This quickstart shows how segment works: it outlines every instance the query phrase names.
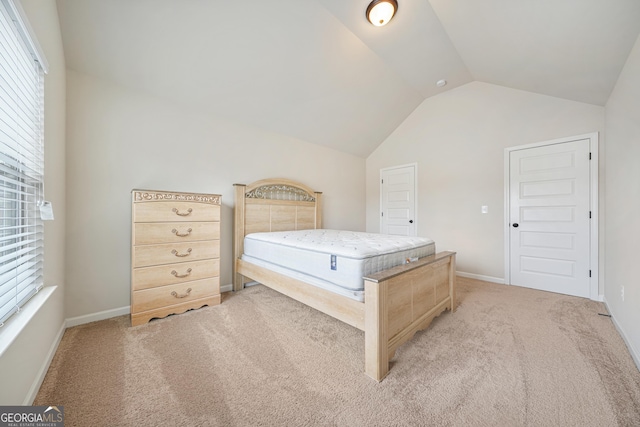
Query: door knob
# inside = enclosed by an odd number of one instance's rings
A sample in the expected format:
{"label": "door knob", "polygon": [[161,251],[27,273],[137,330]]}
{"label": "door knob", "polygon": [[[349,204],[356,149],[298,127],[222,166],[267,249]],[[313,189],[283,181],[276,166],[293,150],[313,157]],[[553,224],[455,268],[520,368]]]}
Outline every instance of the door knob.
{"label": "door knob", "polygon": [[519,224],[518,223],[514,223],[512,224],[514,228],[520,227],[519,226]]}
{"label": "door knob", "polygon": [[409,223],[413,223],[414,221],[413,220],[409,220]]}

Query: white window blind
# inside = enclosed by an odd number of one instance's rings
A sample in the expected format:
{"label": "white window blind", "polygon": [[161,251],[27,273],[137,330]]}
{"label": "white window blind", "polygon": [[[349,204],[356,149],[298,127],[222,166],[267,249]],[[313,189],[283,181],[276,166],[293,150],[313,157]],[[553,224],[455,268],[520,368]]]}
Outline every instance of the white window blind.
{"label": "white window blind", "polygon": [[44,73],[25,31],[24,25],[16,13],[15,5],[11,1],[1,0],[0,5],[0,299],[0,325],[13,314],[19,311],[21,306],[42,287],[43,263],[43,225],[40,218],[39,207],[43,200],[43,181],[44,163],[43,140],[43,115]]}

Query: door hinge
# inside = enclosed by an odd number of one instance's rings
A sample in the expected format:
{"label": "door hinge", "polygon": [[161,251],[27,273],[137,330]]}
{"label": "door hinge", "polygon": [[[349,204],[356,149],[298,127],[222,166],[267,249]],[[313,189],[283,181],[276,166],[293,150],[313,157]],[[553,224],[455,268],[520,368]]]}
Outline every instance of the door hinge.
{"label": "door hinge", "polygon": [[591,220],[592,216],[592,211],[589,211],[589,217]]}
{"label": "door hinge", "polygon": [[592,277],[592,272],[593,271],[589,270],[589,277]]}
{"label": "door hinge", "polygon": [[382,218],[384,215],[384,213],[382,211],[381,214]]}
{"label": "door hinge", "polygon": [[381,183],[382,184],[384,184],[384,180],[382,178]]}
{"label": "door hinge", "polygon": [[592,158],[592,154],[590,151],[589,156],[589,160],[593,159]]}

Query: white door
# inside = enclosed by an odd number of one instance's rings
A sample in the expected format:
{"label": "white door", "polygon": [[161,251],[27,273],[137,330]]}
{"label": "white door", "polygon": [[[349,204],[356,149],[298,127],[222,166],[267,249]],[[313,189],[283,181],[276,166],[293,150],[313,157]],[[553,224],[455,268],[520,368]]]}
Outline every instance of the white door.
{"label": "white door", "polygon": [[509,155],[509,200],[510,284],[548,291],[584,297],[590,297],[590,153],[590,139],[582,139],[569,142],[511,151]]}
{"label": "white door", "polygon": [[416,170],[416,165],[408,165],[399,167],[383,169],[381,171],[381,233],[394,235],[413,236],[417,236],[417,230],[415,218],[416,208],[416,194],[415,190]]}

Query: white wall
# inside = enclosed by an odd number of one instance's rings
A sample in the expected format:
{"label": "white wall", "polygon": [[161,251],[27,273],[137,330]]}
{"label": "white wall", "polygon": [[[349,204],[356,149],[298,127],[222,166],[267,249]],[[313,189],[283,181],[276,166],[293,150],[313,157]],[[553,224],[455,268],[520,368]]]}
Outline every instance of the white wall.
{"label": "white wall", "polygon": [[213,193],[222,195],[221,268],[221,285],[231,284],[232,258],[233,183],[247,183],[270,177],[283,177],[299,181],[324,194],[324,227],[365,230],[365,163],[364,159],[298,140],[223,120],[69,69],[67,73],[67,133],[68,137],[67,166],[68,201],[67,246],[67,272],[68,282],[66,296],[67,317],[75,317],[130,305],[130,234],[131,222],[130,193],[133,188]]}
{"label": "white wall", "polygon": [[[640,284],[637,267],[640,253],[640,83],[640,37],[632,51],[606,106],[606,166],[607,170],[606,189],[606,226],[607,230],[605,245],[605,299],[616,324],[627,342],[636,360],[636,364],[640,367]],[[621,295],[621,287],[624,287],[624,302]]]}
{"label": "white wall", "polygon": [[[379,231],[379,172],[381,168],[417,162],[418,166],[418,235],[435,239],[437,250],[457,250],[457,267],[459,271],[497,279],[504,279],[504,148],[604,130],[604,108],[479,82],[474,82],[425,100],[367,160],[367,231]],[[481,205],[488,205],[489,214],[481,214]]]}
{"label": "white wall", "polygon": [[[44,305],[26,326],[19,336],[0,358],[0,405],[31,403],[37,388],[47,366],[50,351],[57,342],[58,336],[64,321],[64,287],[65,283],[64,260],[65,218],[65,63],[55,0],[22,0],[22,4],[32,27],[49,63],[49,72],[45,79],[45,187],[47,199],[52,202],[56,220],[45,223],[45,251],[44,274],[45,285],[58,285],[56,291],[49,297]],[[0,331],[0,340],[5,339]]]}

